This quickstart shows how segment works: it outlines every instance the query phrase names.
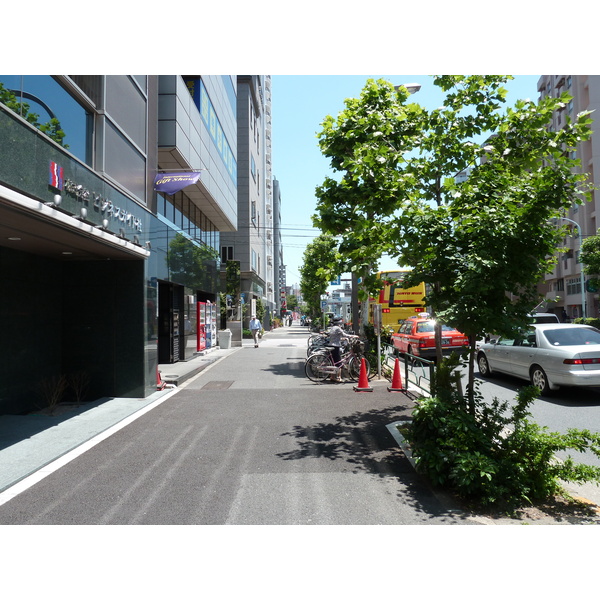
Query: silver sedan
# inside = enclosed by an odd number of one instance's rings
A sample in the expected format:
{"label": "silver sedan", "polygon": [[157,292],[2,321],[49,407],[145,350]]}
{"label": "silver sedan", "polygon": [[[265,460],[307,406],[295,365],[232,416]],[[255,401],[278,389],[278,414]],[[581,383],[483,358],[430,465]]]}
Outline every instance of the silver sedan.
{"label": "silver sedan", "polygon": [[483,344],[478,348],[477,361],[480,373],[484,378],[495,372],[506,373],[529,381],[540,389],[540,394],[545,394],[550,390],[555,390],[562,386],[600,386],[600,330],[587,325],[557,324],[538,324],[530,326],[522,335],[513,339],[501,338],[492,343]]}

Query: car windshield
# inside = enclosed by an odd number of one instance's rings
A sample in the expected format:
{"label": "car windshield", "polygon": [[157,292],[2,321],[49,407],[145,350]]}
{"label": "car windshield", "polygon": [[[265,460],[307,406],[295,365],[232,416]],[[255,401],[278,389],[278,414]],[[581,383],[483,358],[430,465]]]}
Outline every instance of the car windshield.
{"label": "car windshield", "polygon": [[552,329],[544,331],[543,334],[551,345],[556,346],[567,346],[600,344],[600,331],[590,328],[563,328],[559,329]]}
{"label": "car windshield", "polygon": [[554,323],[558,322],[558,320],[556,316],[552,316],[548,315],[549,316],[536,316],[532,317],[532,322],[538,324],[550,323]]}
{"label": "car windshield", "polygon": [[[425,321],[417,323],[417,333],[433,333],[434,331],[435,321]],[[442,332],[452,332],[456,331],[455,329],[446,325],[442,325]]]}

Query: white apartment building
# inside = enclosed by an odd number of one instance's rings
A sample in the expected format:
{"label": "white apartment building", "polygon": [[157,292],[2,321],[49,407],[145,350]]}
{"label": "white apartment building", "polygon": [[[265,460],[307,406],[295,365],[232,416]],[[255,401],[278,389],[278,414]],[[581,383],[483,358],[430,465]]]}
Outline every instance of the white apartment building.
{"label": "white apartment building", "polygon": [[[600,200],[600,192],[592,192],[592,200],[581,205],[574,204],[565,217],[562,224],[568,226],[574,234],[565,238],[563,243],[568,252],[561,254],[554,270],[546,276],[541,288],[547,302],[539,308],[546,311],[555,313],[561,318],[573,319],[581,316],[594,317],[600,316],[599,305],[599,293],[588,290],[587,277],[583,276],[579,259],[580,246],[582,239],[597,234],[600,223],[597,219]],[[555,96],[568,92],[573,98],[554,118],[553,128],[560,129],[566,122],[567,118],[573,118],[580,112],[587,110],[596,111],[592,116],[600,119],[600,75],[545,75],[539,78],[538,87],[540,97]],[[590,140],[580,143],[576,155],[581,160],[581,171],[589,173],[591,182],[597,185],[596,176],[600,177],[600,129],[593,126],[594,132]]]}

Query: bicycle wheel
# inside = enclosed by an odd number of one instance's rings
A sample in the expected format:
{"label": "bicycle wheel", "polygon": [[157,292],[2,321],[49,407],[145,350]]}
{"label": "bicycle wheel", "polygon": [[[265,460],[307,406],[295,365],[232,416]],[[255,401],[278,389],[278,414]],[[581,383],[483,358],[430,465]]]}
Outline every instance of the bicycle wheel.
{"label": "bicycle wheel", "polygon": [[319,338],[321,337],[320,334],[312,334],[308,337],[307,341],[307,345],[310,346]]}
{"label": "bicycle wheel", "polygon": [[333,366],[332,360],[328,354],[322,353],[314,353],[305,361],[305,375],[312,381],[319,382],[324,381],[332,374],[323,369],[325,368]]}
{"label": "bicycle wheel", "polygon": [[320,340],[317,340],[312,344],[308,346],[307,351],[307,357],[316,352],[324,350],[325,342]]}
{"label": "bicycle wheel", "polygon": [[[360,377],[360,373],[362,362],[362,357],[354,356],[349,361],[347,369],[349,378],[356,382]],[[367,376],[368,378],[370,374],[370,367],[369,363],[365,359],[365,363]]]}

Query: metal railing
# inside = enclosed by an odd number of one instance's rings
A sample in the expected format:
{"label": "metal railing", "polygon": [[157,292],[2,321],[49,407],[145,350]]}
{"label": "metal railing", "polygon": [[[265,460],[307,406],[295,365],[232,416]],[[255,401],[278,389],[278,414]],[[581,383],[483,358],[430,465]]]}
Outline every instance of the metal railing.
{"label": "metal railing", "polygon": [[412,355],[408,360],[405,354],[398,351],[394,346],[387,344],[383,344],[382,348],[385,358],[385,365],[393,373],[396,358],[398,358],[403,368],[403,376],[404,386],[412,385],[427,393],[431,391],[431,383],[435,366],[435,362]]}

